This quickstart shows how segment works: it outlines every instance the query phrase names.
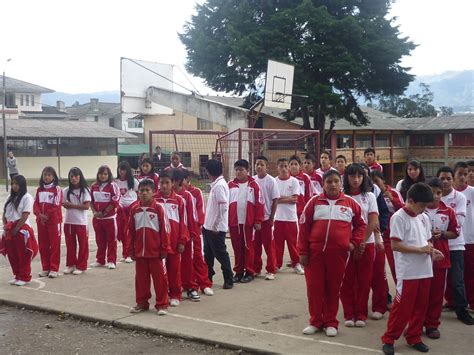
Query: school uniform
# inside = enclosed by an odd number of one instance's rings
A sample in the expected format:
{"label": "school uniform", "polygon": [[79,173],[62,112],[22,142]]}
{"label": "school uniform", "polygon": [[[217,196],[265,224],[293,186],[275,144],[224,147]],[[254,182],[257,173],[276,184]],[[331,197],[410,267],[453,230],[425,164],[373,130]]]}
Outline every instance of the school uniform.
{"label": "school uniform", "polygon": [[338,197],[334,199],[327,197],[325,193],[314,197],[308,202],[300,219],[300,228],[298,238],[298,255],[310,257],[308,263],[305,267],[305,275],[307,290],[307,294],[311,325],[317,328],[338,327],[337,315],[339,303],[339,294],[349,252],[350,242],[357,248],[364,238],[366,224],[363,218],[360,205],[352,198],[341,192]]}
{"label": "school uniform", "polygon": [[130,243],[129,254],[135,256],[135,283],[136,301],[137,305],[144,309],[148,309],[151,296],[150,287],[150,278],[152,278],[156,297],[155,309],[159,310],[168,308],[168,284],[163,263],[161,256],[162,253],[171,253],[170,237],[169,233],[170,229],[163,207],[157,202],[154,199],[149,206],[145,206],[140,202],[135,203],[131,208],[130,214],[129,225]]}
{"label": "school uniform", "polygon": [[140,173],[137,177],[138,182],[139,182],[146,179],[154,181],[155,191],[158,191],[159,187],[159,174],[154,172],[151,173],[146,175],[142,173]]}
{"label": "school uniform", "polygon": [[[60,256],[61,232],[62,214],[61,206],[63,199],[63,193],[61,188],[51,183],[37,189],[33,209],[36,219],[37,224],[39,249],[43,271],[59,272]],[[43,223],[38,215],[43,214],[48,217],[47,221]]]}
{"label": "school uniform", "polygon": [[187,170],[185,166],[181,163],[179,163],[176,167],[171,164],[165,167],[164,170],[165,171],[167,171],[171,169],[174,169]]}
{"label": "school uniform", "polygon": [[96,182],[91,187],[91,200],[93,207],[96,212],[104,212],[110,205],[112,207],[109,212],[101,217],[93,217],[93,226],[95,233],[97,248],[95,261],[104,266],[106,261],[109,263],[116,264],[117,254],[117,236],[118,232],[116,214],[117,207],[119,206],[120,192],[115,182],[105,183]]}
{"label": "school uniform", "polygon": [[[422,342],[421,338],[423,325],[428,307],[431,280],[433,276],[433,269],[430,255],[415,253],[402,253],[394,250],[394,255],[397,279],[396,294],[390,313],[386,331],[381,339],[384,344],[393,344],[401,335],[409,324],[404,334],[408,344],[416,344]],[[428,241],[431,237],[431,224],[429,218],[426,214],[416,215],[405,207],[395,212],[390,221],[390,239],[398,240],[409,246],[423,247],[428,245]]]}
{"label": "school uniform", "polygon": [[[66,248],[66,267],[73,268],[83,271],[87,270],[87,266],[89,254],[88,227],[88,211],[70,208],[66,209],[64,221],[64,229]],[[69,202],[75,205],[82,205],[86,202],[91,202],[91,196],[89,191],[86,187],[81,195],[80,189],[73,189],[69,194],[69,187],[66,187],[63,191],[63,202]]]}
{"label": "school uniform", "polygon": [[317,169],[316,168],[316,172],[321,178],[322,180],[324,173],[325,173],[330,170],[335,170],[337,171],[337,169],[335,169],[335,168],[331,166],[331,167],[327,168],[329,169],[324,169],[321,167]]}
{"label": "school uniform", "polygon": [[323,182],[322,177],[315,171],[317,170],[313,170],[310,174],[306,174],[310,177],[311,186],[312,190],[311,192],[311,196],[316,195],[318,195],[323,192]]}
{"label": "school uniform", "polygon": [[128,186],[128,180],[115,179],[115,183],[120,191],[120,198],[119,205],[117,211],[117,222],[118,230],[117,239],[122,242],[122,256],[124,259],[128,257],[128,253],[129,247],[130,242],[128,232],[128,221],[130,213],[130,208],[133,203],[137,201],[138,181],[137,179],[134,179],[134,186],[130,189]]}
{"label": "school uniform", "polygon": [[312,186],[310,177],[304,172],[300,171],[297,175],[291,175],[297,179],[299,185],[298,196],[297,205],[296,203],[297,211],[297,215],[299,219],[303,211],[306,204],[313,195],[312,190]]}
{"label": "school uniform", "polygon": [[377,171],[383,172],[383,166],[377,162],[375,162],[369,166],[368,167],[370,171],[371,172],[375,170],[379,170]]}

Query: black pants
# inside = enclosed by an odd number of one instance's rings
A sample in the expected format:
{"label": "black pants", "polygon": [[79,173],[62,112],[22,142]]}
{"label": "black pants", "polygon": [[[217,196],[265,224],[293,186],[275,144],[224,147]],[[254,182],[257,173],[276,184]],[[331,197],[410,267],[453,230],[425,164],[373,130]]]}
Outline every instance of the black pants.
{"label": "black pants", "polygon": [[453,289],[453,293],[455,309],[456,313],[462,312],[466,309],[467,305],[467,299],[465,290],[464,279],[464,251],[460,250],[450,251],[450,256],[451,268],[449,269],[448,276],[451,282],[451,286]]}
{"label": "black pants", "polygon": [[214,259],[217,259],[221,265],[221,269],[225,280],[231,281],[233,277],[233,272],[231,266],[230,258],[226,248],[225,240],[226,232],[220,232],[216,233],[203,228],[202,232],[204,241],[204,256],[208,269],[208,276],[211,281],[215,274],[214,267]]}

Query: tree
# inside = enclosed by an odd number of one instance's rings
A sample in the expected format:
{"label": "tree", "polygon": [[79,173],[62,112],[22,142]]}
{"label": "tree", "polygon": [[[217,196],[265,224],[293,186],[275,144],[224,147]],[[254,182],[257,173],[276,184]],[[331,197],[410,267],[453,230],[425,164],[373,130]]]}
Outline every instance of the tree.
{"label": "tree", "polygon": [[454,113],[454,111],[452,107],[442,106],[439,107],[439,112],[440,116],[452,116]]}
{"label": "tree", "polygon": [[197,14],[187,23],[179,36],[187,51],[186,67],[189,72],[204,79],[207,85],[215,90],[229,92],[240,95],[254,89],[256,80],[265,73],[268,58],[295,65],[294,93],[308,95],[309,99],[295,99],[288,115],[289,120],[299,113],[303,118],[305,130],[311,128],[310,117],[313,116],[313,127],[321,132],[321,148],[326,146],[324,131],[326,116],[335,122],[336,118],[343,118],[356,125],[365,125],[370,122],[358,106],[357,99],[361,95],[370,98],[376,95],[401,95],[413,77],[400,64],[401,57],[409,54],[416,46],[406,38],[402,38],[397,27],[393,25],[393,19],[386,18],[392,0],[240,0],[208,0],[201,5],[197,5]]}

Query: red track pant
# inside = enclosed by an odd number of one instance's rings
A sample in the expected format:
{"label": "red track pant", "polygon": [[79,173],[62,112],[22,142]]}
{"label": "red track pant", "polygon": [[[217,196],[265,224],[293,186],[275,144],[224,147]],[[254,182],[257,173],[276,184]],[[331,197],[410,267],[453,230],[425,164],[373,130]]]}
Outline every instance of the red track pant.
{"label": "red track pant", "polygon": [[168,283],[169,290],[169,294],[170,298],[175,299],[181,300],[182,296],[181,270],[181,254],[167,254],[166,261],[166,272]]}
{"label": "red track pant", "polygon": [[19,232],[14,236],[5,240],[7,256],[16,280],[19,280],[27,282],[31,281],[31,262],[38,252],[38,245],[31,227],[26,225],[21,228]]}
{"label": "red track pant", "polygon": [[372,289],[372,312],[378,312],[384,314],[387,310],[387,294],[389,290],[387,280],[385,269],[385,252],[376,250],[375,259],[373,267],[373,273],[371,285]]}
{"label": "red track pant", "polygon": [[283,260],[285,241],[286,241],[292,264],[293,267],[299,263],[299,258],[297,248],[297,241],[298,227],[297,222],[281,221],[274,221],[274,236],[275,252],[276,266],[279,270],[283,264]]}
{"label": "red track pant", "polygon": [[254,269],[257,274],[261,272],[263,264],[262,259],[262,244],[266,252],[267,257],[266,266],[266,271],[269,273],[275,274],[277,269],[276,270],[275,251],[275,245],[274,241],[272,228],[272,224],[270,220],[262,221],[261,229],[255,232],[254,249],[255,252],[254,257]]}
{"label": "red track pant", "polygon": [[309,262],[305,267],[305,276],[307,288],[307,294],[310,317],[310,324],[318,328],[329,327],[338,327],[337,315],[339,304],[339,294],[347,262],[348,252],[335,252],[327,253],[320,251],[310,251]]}
{"label": "red track pant", "polygon": [[440,324],[440,320],[442,308],[446,286],[447,275],[448,269],[433,268],[433,273],[434,275],[431,281],[429,297],[429,302],[424,323],[426,328],[437,328]]}
{"label": "red track pant", "polygon": [[397,289],[397,293],[391,309],[386,331],[381,339],[384,344],[393,344],[402,334],[408,324],[405,334],[405,337],[408,344],[415,344],[421,342],[422,329],[428,307],[430,290],[431,278],[424,279],[404,280],[398,280]]}
{"label": "red track pant", "polygon": [[395,284],[397,284],[396,273],[394,258],[393,251],[391,246],[391,242],[390,238],[384,238],[383,241],[384,243],[385,255],[390,268],[391,273]]}
{"label": "red track pant", "polygon": [[237,227],[230,227],[230,233],[232,245],[234,252],[235,258],[234,267],[233,269],[235,273],[240,274],[245,272],[249,274],[254,275],[255,274],[254,267],[254,243],[253,226],[245,226],[241,224]]}
{"label": "red track pant", "polygon": [[198,285],[201,290],[204,290],[204,288],[212,287],[212,283],[209,279],[208,274],[208,268],[206,263],[204,259],[203,250],[203,246],[202,237],[200,229],[198,235],[194,236],[193,241],[192,239],[193,245],[193,278]]}
{"label": "red track pant", "polygon": [[122,257],[125,258],[129,257],[130,240],[129,236],[128,229],[129,209],[125,207],[120,207],[117,212],[117,225],[118,227],[117,238],[122,244]]}
{"label": "red track pant", "polygon": [[96,244],[97,244],[96,261],[101,264],[105,264],[105,260],[107,259],[107,262],[116,264],[117,254],[117,228],[116,219],[114,218],[101,219],[93,218],[93,227],[95,232]]}
{"label": "red track pant", "polygon": [[474,310],[474,244],[465,244],[464,261],[464,277],[465,289],[468,303],[470,308]]}
{"label": "red track pant", "polygon": [[64,230],[67,253],[66,256],[66,267],[75,267],[76,269],[84,271],[87,270],[87,265],[89,254],[89,249],[87,225],[64,224]]}
{"label": "red track pant", "polygon": [[39,249],[42,267],[42,271],[53,271],[58,272],[60,263],[61,231],[61,223],[48,223],[44,224],[38,221],[37,225],[38,233],[38,237]]}
{"label": "red track pant", "polygon": [[198,289],[198,285],[192,277],[193,275],[193,256],[192,239],[187,241],[185,245],[185,249],[181,255],[181,276],[182,288],[187,291],[191,289],[196,290]]}
{"label": "red track pant", "polygon": [[154,258],[147,258],[137,257],[135,264],[136,273],[135,280],[136,304],[148,310],[149,306],[149,300],[151,297],[151,278],[153,282],[156,298],[156,303],[155,307],[157,310],[162,309],[166,309],[168,306],[168,286],[162,259],[158,257]]}
{"label": "red track pant", "polygon": [[359,259],[355,260],[354,253],[351,253],[346,269],[340,293],[340,296],[344,312],[344,318],[347,320],[366,320],[368,315],[368,301],[372,279],[374,261],[375,257],[375,250],[374,243],[366,244],[364,253]]}

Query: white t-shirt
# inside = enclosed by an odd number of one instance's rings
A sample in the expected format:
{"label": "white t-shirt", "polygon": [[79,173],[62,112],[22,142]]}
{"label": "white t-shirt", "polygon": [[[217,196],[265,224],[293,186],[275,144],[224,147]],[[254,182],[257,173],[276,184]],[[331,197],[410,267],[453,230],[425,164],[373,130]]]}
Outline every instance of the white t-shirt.
{"label": "white t-shirt", "polygon": [[[276,180],[277,186],[279,191],[280,197],[286,197],[296,195],[298,195],[300,190],[299,183],[297,179],[291,176],[287,179],[283,180],[277,177]],[[291,204],[283,203],[278,203],[275,215],[275,220],[280,221],[287,221],[296,222],[298,221],[297,212],[297,208],[296,203]]]}
{"label": "white t-shirt", "polygon": [[248,181],[243,183],[239,183],[238,191],[237,196],[237,209],[238,223],[241,224],[245,224],[246,217],[247,201]]}
{"label": "white t-shirt", "polygon": [[280,194],[277,183],[275,178],[268,174],[266,176],[260,179],[257,174],[253,178],[256,180],[260,187],[260,191],[264,198],[265,202],[264,216],[264,220],[268,220],[271,214],[271,210],[273,202],[273,200],[279,198]]}
{"label": "white t-shirt", "polygon": [[[421,247],[428,245],[428,240],[431,239],[431,223],[428,216],[424,213],[416,216],[405,210],[405,208],[402,208],[393,214],[390,220],[390,238],[399,240],[405,244],[410,246]],[[407,280],[429,278],[433,276],[433,270],[431,257],[427,254],[409,253],[405,253],[393,251],[397,278],[397,291],[401,286],[403,280]]]}
{"label": "white t-shirt", "polygon": [[462,227],[459,235],[457,238],[448,240],[450,250],[465,250],[465,242],[463,234],[464,226],[463,226],[465,221],[467,204],[466,198],[463,193],[457,191],[454,189],[447,195],[442,197],[441,200],[449,207],[453,208],[456,213],[458,225]]}
{"label": "white t-shirt", "polygon": [[403,180],[404,179],[400,180],[399,180],[396,185],[395,190],[398,190],[396,191],[401,192]]}
{"label": "white t-shirt", "polygon": [[228,232],[228,220],[229,198],[229,188],[223,176],[219,176],[215,181],[211,183],[211,187],[206,206],[206,211],[204,223],[204,228],[211,231],[220,232]]}
{"label": "white t-shirt", "polygon": [[474,188],[468,185],[467,184],[467,188],[460,192],[466,197],[466,217],[464,223],[462,227],[462,233],[466,244],[474,244],[474,209],[472,204],[474,203]]}
{"label": "white t-shirt", "polygon": [[[82,225],[88,225],[88,210],[82,210],[71,208],[66,210],[64,221],[65,224]],[[91,196],[88,190],[85,189],[84,193],[80,194],[80,189],[74,189],[70,195],[70,202],[75,205],[82,205],[84,202],[91,201]],[[63,191],[63,200],[64,202],[68,201],[67,196],[69,188],[70,187],[66,187]]]}
{"label": "white t-shirt", "polygon": [[316,169],[316,173],[321,176],[321,178],[323,177],[324,173],[330,170],[336,170],[337,172],[337,169],[331,166],[331,167],[325,170],[324,170],[321,168]]}
{"label": "white t-shirt", "polygon": [[[32,196],[27,192],[22,198],[19,204],[17,210],[14,205],[14,201],[10,202],[7,207],[5,211],[5,217],[8,222],[15,222],[22,218],[22,214],[25,212],[33,213],[33,208],[34,200]],[[28,218],[24,224],[31,226]]]}
{"label": "white t-shirt", "polygon": [[129,189],[128,186],[128,181],[126,180],[115,179],[115,181],[114,181],[118,187],[120,191],[120,195],[121,195],[119,203],[121,207],[127,207],[137,200],[138,183],[138,179],[134,179],[134,185],[133,189]]}
{"label": "white t-shirt", "polygon": [[[365,194],[352,195],[351,197],[357,201],[361,207],[363,217],[367,225],[369,220],[368,218],[369,214],[374,213],[379,214],[378,208],[376,200],[375,193],[369,192]],[[366,243],[375,243],[374,233],[372,233],[368,239]]]}

